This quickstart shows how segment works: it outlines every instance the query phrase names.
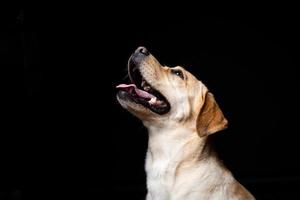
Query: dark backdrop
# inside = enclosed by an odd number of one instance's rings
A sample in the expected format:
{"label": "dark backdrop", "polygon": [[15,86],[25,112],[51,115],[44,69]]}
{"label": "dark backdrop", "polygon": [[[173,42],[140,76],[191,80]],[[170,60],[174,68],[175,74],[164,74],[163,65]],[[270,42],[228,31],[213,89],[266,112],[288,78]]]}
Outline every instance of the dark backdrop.
{"label": "dark backdrop", "polygon": [[2,185],[12,193],[2,193],[2,197],[20,198],[51,198],[61,196],[60,191],[66,197],[80,196],[93,199],[142,199],[146,192],[145,183],[144,162],[147,145],[147,133],[141,122],[122,109],[117,103],[115,86],[124,81],[128,57],[140,45],[146,46],[162,63],[169,66],[182,65],[203,81],[214,94],[229,122],[229,128],[215,136],[215,146],[221,158],[239,181],[244,185],[259,199],[300,199],[298,188],[300,181],[298,156],[299,146],[298,136],[299,106],[298,89],[299,45],[298,16],[291,6],[287,11],[279,6],[276,11],[270,8],[233,12],[228,10],[205,12],[205,8],[160,8],[159,4],[149,6],[145,1],[137,7],[117,5],[83,5],[51,6],[45,5],[37,9],[29,6],[13,8],[6,16],[5,31],[1,32],[1,45],[2,62],[12,67],[18,66],[24,69],[24,111],[22,117],[11,125],[14,131],[5,131],[9,137],[3,141],[5,151],[1,152],[5,157]]}

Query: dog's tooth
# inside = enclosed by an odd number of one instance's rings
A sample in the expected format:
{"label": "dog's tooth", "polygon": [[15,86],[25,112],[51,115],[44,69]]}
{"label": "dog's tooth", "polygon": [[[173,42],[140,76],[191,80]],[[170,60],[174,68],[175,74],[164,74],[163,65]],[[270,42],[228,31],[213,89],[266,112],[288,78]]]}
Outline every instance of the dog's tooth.
{"label": "dog's tooth", "polygon": [[163,107],[167,106],[166,102],[161,100],[157,100],[156,103],[156,105],[160,105],[158,106]]}
{"label": "dog's tooth", "polygon": [[142,88],[146,91],[148,91],[152,88],[149,86],[145,86]]}
{"label": "dog's tooth", "polygon": [[166,107],[167,105],[165,101],[161,101],[161,106]]}
{"label": "dog's tooth", "polygon": [[156,104],[157,100],[157,99],[158,98],[154,97],[152,98],[148,101],[150,105],[152,105]]}

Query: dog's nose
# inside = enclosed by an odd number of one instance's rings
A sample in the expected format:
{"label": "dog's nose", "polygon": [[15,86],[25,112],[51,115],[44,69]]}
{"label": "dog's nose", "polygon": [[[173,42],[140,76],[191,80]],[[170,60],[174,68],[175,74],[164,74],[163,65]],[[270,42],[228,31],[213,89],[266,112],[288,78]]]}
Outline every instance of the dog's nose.
{"label": "dog's nose", "polygon": [[140,53],[146,56],[148,56],[150,54],[148,50],[144,47],[138,47],[136,51],[134,52],[139,53]]}

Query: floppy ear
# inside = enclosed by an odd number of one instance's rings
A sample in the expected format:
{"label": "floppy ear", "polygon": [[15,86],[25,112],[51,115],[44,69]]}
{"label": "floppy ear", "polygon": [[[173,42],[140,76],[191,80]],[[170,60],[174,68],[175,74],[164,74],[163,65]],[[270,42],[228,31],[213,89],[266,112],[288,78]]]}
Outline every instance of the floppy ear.
{"label": "floppy ear", "polygon": [[197,120],[197,127],[198,135],[201,137],[209,135],[222,130],[226,128],[228,123],[222,112],[219,107],[215,100],[213,95],[209,92],[206,93],[206,94],[204,103],[198,115]]}

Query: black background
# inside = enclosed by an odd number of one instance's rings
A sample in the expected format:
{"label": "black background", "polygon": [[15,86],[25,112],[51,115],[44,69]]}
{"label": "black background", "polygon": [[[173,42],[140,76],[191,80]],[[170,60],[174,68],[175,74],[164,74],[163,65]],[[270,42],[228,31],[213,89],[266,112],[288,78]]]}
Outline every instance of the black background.
{"label": "black background", "polygon": [[118,104],[115,97],[115,85],[125,82],[127,58],[138,46],[145,45],[161,63],[169,66],[182,65],[205,83],[215,96],[229,122],[229,128],[215,135],[215,146],[221,158],[239,181],[244,185],[259,199],[299,199],[300,174],[298,134],[299,107],[298,88],[299,46],[298,15],[292,5],[284,7],[279,4],[276,8],[244,5],[238,9],[229,5],[218,10],[213,6],[210,12],[203,6],[187,6],[178,4],[175,8],[170,5],[164,6],[150,2],[139,2],[125,5],[115,2],[104,5],[89,5],[85,4],[25,6],[14,7],[4,14],[1,36],[1,54],[3,66],[24,69],[24,112],[16,111],[10,129],[4,131],[5,139],[1,141],[4,147],[2,152],[4,168],[1,183],[5,191],[1,197],[15,199],[36,198],[41,199],[59,197],[69,198],[77,197],[93,199],[142,199],[146,192],[144,166],[145,153],[147,146],[147,133],[141,122],[122,109]]}

